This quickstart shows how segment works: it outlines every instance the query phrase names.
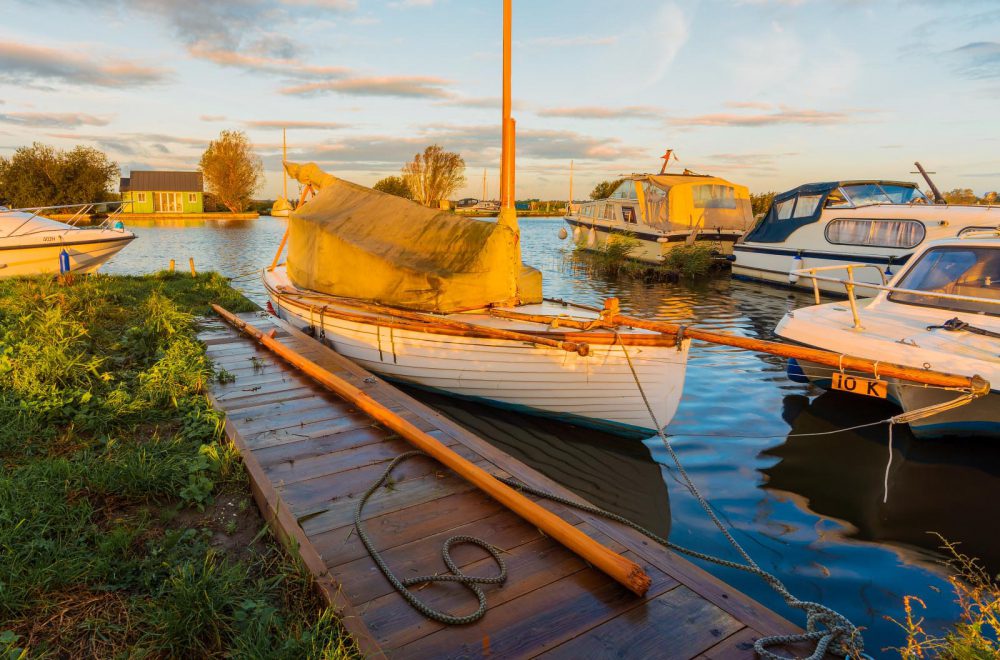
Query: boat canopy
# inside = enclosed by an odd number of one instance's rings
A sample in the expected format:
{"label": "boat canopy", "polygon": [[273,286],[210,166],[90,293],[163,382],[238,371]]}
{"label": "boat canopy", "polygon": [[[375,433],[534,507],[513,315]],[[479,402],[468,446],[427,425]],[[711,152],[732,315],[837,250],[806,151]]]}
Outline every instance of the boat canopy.
{"label": "boat canopy", "polygon": [[473,219],[429,208],[414,202],[339,179],[315,166],[286,163],[287,174],[318,191],[313,199],[290,214],[287,271],[295,286],[331,295],[362,300],[416,310],[449,313],[498,305],[542,302],[542,281],[540,272],[521,263],[518,229],[492,221]]}
{"label": "boat canopy", "polygon": [[625,179],[612,194],[610,199],[621,199],[634,200],[638,203],[644,223],[664,231],[699,229],[731,229],[745,230],[752,220],[749,190],[745,187],[717,177],[691,174],[666,174],[662,175],[633,175]]}
{"label": "boat canopy", "polygon": [[819,220],[825,208],[853,208],[877,204],[897,204],[901,205],[926,204],[931,203],[914,183],[906,182],[875,180],[847,180],[805,184],[791,190],[775,195],[767,214],[746,236],[746,242],[782,243],[798,229]]}

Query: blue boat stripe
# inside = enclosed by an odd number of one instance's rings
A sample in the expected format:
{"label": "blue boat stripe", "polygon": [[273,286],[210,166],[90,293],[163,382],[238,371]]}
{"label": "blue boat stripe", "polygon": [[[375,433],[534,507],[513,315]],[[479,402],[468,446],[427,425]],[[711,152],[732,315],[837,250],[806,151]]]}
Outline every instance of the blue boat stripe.
{"label": "blue boat stripe", "polygon": [[[833,253],[784,248],[767,248],[738,244],[734,246],[734,253],[747,252],[778,255],[794,257],[798,255],[804,258],[811,258],[851,263],[868,263],[888,266],[890,259],[886,257]],[[892,257],[892,265],[904,265],[913,253],[909,253],[898,257]]]}

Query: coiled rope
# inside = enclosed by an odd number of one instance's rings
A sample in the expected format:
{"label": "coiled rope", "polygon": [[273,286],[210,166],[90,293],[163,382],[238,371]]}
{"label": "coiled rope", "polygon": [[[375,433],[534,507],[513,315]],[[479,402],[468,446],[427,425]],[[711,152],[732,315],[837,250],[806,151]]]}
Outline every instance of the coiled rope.
{"label": "coiled rope", "polygon": [[[443,560],[450,573],[414,577],[401,580],[393,573],[374,546],[362,523],[362,511],[367,501],[379,487],[385,483],[394,469],[405,461],[418,456],[427,456],[423,451],[411,451],[399,455],[392,460],[378,480],[373,483],[360,499],[354,513],[354,524],[359,537],[376,564],[395,589],[416,609],[426,617],[445,624],[458,625],[473,623],[484,616],[487,607],[485,594],[479,585],[504,583],[507,577],[506,566],[500,555],[500,551],[489,543],[476,537],[459,535],[448,538],[444,543],[442,549]],[[456,582],[467,588],[477,597],[479,605],[476,611],[467,615],[455,615],[432,608],[415,595],[408,587],[415,585],[426,584],[433,582]],[[466,575],[457,567],[450,554],[451,547],[460,544],[468,544],[480,546],[492,556],[499,568],[499,575],[483,577]]]}

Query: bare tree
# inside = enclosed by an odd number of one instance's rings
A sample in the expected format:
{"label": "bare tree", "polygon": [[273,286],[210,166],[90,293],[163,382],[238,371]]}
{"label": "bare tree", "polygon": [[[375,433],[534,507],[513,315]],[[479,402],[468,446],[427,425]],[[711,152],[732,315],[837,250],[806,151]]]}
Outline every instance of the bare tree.
{"label": "bare tree", "polygon": [[242,212],[247,208],[253,196],[262,186],[264,181],[262,160],[255,152],[246,134],[241,131],[222,131],[218,139],[211,142],[201,158],[200,165],[208,190],[227,208],[234,213]]}
{"label": "bare tree", "polygon": [[465,183],[465,161],[458,153],[444,151],[439,145],[433,145],[426,148],[422,154],[416,154],[413,160],[402,167],[403,178],[411,193],[414,200],[426,206],[430,206],[440,201],[445,200],[461,186]]}

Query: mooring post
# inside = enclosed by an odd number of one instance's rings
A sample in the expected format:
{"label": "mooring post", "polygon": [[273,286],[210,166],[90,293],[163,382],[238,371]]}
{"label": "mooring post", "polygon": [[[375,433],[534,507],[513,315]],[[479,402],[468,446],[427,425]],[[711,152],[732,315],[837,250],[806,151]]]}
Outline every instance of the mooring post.
{"label": "mooring post", "polygon": [[197,275],[193,258],[189,258],[189,262],[190,270],[191,274],[193,277]]}
{"label": "mooring post", "polygon": [[175,261],[174,259],[170,259],[169,264],[169,271],[170,273],[174,273],[175,269]]}

